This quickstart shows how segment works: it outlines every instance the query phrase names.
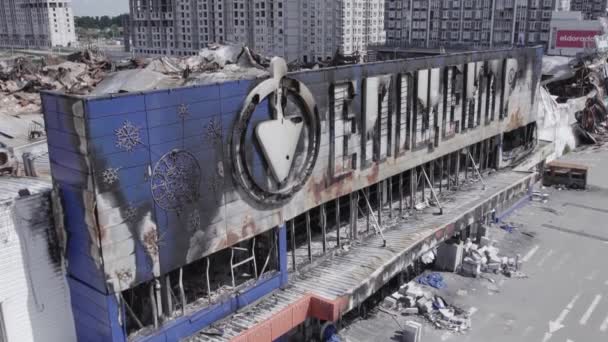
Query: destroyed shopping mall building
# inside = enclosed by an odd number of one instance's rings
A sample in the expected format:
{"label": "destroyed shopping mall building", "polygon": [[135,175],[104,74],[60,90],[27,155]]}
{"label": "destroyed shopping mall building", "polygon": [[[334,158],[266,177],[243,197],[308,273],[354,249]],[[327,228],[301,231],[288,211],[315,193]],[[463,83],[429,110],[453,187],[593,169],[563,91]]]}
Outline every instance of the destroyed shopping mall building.
{"label": "destroyed shopping mall building", "polygon": [[536,174],[512,170],[515,160],[536,150],[536,97],[541,75],[541,47],[446,55],[288,73],[284,60],[273,58],[269,76],[210,85],[96,96],[79,96],[47,92],[42,95],[53,180],[61,199],[68,281],[77,336],[81,341],[204,341],[208,340],[271,341],[288,334],[308,320],[334,321],[354,310],[430,248],[455,235],[476,236],[479,225],[490,212],[500,215],[525,195]]}

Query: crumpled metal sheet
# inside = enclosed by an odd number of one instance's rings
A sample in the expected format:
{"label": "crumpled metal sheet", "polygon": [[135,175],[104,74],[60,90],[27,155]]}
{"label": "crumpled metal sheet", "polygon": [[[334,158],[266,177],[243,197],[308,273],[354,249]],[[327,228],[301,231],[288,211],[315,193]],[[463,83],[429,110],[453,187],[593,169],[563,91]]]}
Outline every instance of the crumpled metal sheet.
{"label": "crumpled metal sheet", "polygon": [[183,86],[189,84],[206,84],[225,81],[259,77],[266,75],[265,68],[266,58],[256,54],[248,48],[238,45],[216,45],[200,51],[198,55],[189,57],[169,57],[165,56],[151,59],[136,58],[114,62],[100,51],[89,49],[78,52],[68,56],[64,59],[52,57],[22,56],[0,59],[0,97],[4,104],[4,112],[14,115],[23,113],[40,112],[40,100],[38,94],[41,90],[52,90],[81,95],[98,95],[112,93],[134,92]]}
{"label": "crumpled metal sheet", "polygon": [[91,93],[91,95],[99,95],[111,93],[118,93],[144,91],[165,88],[171,85],[171,80],[175,81],[175,79],[162,73],[147,68],[145,69],[139,69],[119,71],[111,74],[98,84],[96,88]]}

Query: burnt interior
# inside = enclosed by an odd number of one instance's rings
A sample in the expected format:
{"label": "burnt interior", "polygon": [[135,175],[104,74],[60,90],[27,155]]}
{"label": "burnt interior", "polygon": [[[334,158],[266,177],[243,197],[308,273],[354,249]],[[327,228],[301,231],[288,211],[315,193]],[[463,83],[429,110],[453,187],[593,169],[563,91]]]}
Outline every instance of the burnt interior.
{"label": "burnt interior", "polygon": [[[267,278],[275,274],[279,269],[277,229],[273,229],[206,257],[193,262],[158,279],[147,282],[122,292],[121,299],[125,305],[126,325],[126,330],[131,339],[148,330],[157,328],[163,323],[224,301],[238,292],[252,285],[257,280]],[[234,284],[232,272],[234,272]]]}
{"label": "burnt interior", "polygon": [[288,256],[288,271],[304,271],[314,266],[315,262],[324,256],[345,250],[354,241],[371,234],[377,234],[377,224],[384,229],[398,220],[415,216],[416,204],[425,203],[433,210],[439,212],[440,203],[450,192],[459,190],[469,182],[490,170],[496,170],[498,166],[499,137],[497,136],[469,146],[457,152],[451,153],[352,193],[314,208],[296,217],[287,223]]}
{"label": "burnt interior", "polygon": [[581,68],[576,70],[574,76],[566,79],[554,81],[550,83],[546,84],[546,86],[550,94],[557,96],[556,102],[560,103],[564,103],[571,99],[586,96],[595,88],[589,76],[591,72],[589,68]]}
{"label": "burnt interior", "polygon": [[503,139],[502,159],[507,165],[510,164],[516,163],[530,154],[537,144],[537,128],[536,123],[531,123],[527,125],[508,132],[504,132]]}

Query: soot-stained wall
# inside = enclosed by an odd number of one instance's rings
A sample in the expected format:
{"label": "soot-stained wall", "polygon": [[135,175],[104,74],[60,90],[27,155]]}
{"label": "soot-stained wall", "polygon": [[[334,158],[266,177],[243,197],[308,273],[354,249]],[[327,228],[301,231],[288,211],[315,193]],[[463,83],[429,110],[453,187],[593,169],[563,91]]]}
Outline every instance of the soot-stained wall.
{"label": "soot-stained wall", "polygon": [[307,210],[469,145],[536,121],[536,93],[540,79],[542,48],[458,54],[342,67],[286,74],[285,64],[277,60],[273,62],[270,78],[227,82],[222,84],[98,97],[80,97],[51,93],[42,94],[53,175],[63,203],[70,275],[101,291],[109,293],[129,288],[268,230]]}

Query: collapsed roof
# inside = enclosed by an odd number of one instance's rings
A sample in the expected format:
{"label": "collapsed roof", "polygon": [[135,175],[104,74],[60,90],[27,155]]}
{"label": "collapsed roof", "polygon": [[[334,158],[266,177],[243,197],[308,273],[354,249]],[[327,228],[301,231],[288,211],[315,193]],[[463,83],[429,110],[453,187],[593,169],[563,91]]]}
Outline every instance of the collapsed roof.
{"label": "collapsed roof", "polygon": [[43,90],[52,90],[84,95],[88,94],[95,95],[152,90],[192,85],[208,84],[231,80],[260,77],[267,74],[268,59],[256,54],[246,47],[231,45],[216,45],[202,50],[195,56],[179,58],[171,57],[145,58],[134,58],[118,61],[113,61],[101,52],[94,50],[86,50],[72,54],[65,58],[57,57],[14,56],[0,59],[0,114],[18,115],[25,113],[39,113],[41,104],[38,93]]}

